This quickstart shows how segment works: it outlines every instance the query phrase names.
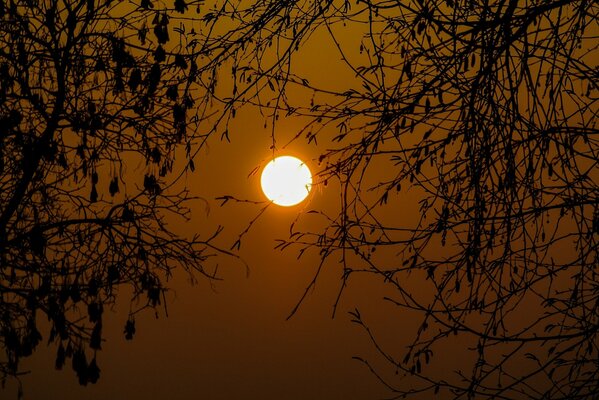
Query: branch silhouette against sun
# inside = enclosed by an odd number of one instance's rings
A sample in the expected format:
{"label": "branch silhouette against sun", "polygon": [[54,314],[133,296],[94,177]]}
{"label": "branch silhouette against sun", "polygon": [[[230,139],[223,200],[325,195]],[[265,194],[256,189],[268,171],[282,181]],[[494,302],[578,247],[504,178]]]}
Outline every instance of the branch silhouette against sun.
{"label": "branch silhouette against sun", "polygon": [[[31,354],[41,339],[35,315],[47,314],[52,327],[49,338],[58,346],[57,368],[70,356],[81,383],[95,382],[99,371],[94,354],[101,347],[102,309],[115,301],[117,286],[130,285],[140,308],[157,307],[164,296],[166,281],[175,266],[214,278],[205,267],[208,255],[219,252],[210,238],[180,238],[169,228],[165,215],[187,216],[188,193],[178,185],[181,174],[194,170],[194,158],[210,136],[229,141],[229,129],[240,107],[254,108],[263,115],[272,138],[272,152],[287,146],[278,142],[276,127],[282,117],[308,121],[291,142],[305,141],[319,150],[312,188],[339,192],[337,210],[305,210],[279,247],[318,252],[321,260],[302,300],[327,267],[340,271],[339,306],[344,290],[359,280],[376,280],[388,287],[382,302],[395,308],[388,323],[420,318],[412,337],[389,345],[359,309],[351,313],[380,355],[380,360],[357,358],[388,387],[393,398],[439,395],[445,398],[596,398],[599,391],[599,311],[598,256],[599,220],[597,100],[597,4],[584,0],[502,0],[477,2],[449,0],[365,1],[281,1],[277,0],[192,2],[58,0],[38,3],[14,0],[1,2],[2,51],[0,55],[2,136],[0,146],[1,343],[6,352],[3,374],[18,375],[18,359]],[[331,74],[344,73],[352,79],[327,81],[327,70],[315,76],[302,68],[302,55],[324,39],[339,60]],[[454,365],[438,365],[440,357],[458,344],[465,350]],[[134,332],[134,306],[124,334],[130,339]],[[144,179],[136,179],[132,166],[145,164]],[[322,229],[299,230],[305,219]],[[255,223],[252,219],[234,247]],[[227,194],[222,203],[237,199]],[[272,203],[261,203],[263,213]]]}
{"label": "branch silhouette against sun", "polygon": [[[315,284],[322,268],[341,268],[339,302],[345,289],[357,280],[380,279],[392,293],[383,299],[396,307],[396,314],[388,316],[390,323],[417,313],[421,321],[407,345],[384,346],[358,309],[351,316],[364,329],[387,366],[361,358],[392,392],[394,398],[439,394],[446,398],[596,398],[599,391],[599,280],[599,177],[597,38],[599,32],[596,3],[584,0],[504,0],[475,2],[450,0],[281,2],[264,0],[233,5],[226,1],[213,18],[227,18],[238,24],[223,39],[248,43],[231,54],[233,97],[220,99],[232,111],[245,104],[259,107],[272,130],[273,150],[280,149],[274,130],[281,116],[309,121],[295,138],[326,149],[319,158],[315,185],[339,192],[338,213],[314,209],[299,219],[321,218],[321,230],[301,231],[293,226],[290,238],[279,243],[281,250],[296,245],[301,254],[312,249],[320,253],[322,261],[302,300]],[[315,40],[326,40],[338,55],[338,71],[348,69],[355,79],[338,84],[307,77],[300,67],[302,54]],[[434,367],[436,357],[459,339],[465,354],[455,366]],[[398,217],[412,212],[420,216],[417,220]]]}
{"label": "branch silhouette against sun", "polygon": [[[168,282],[175,268],[187,272],[193,282],[200,277],[219,279],[208,259],[215,254],[231,254],[214,246],[214,237],[181,236],[170,224],[177,219],[189,219],[193,198],[178,179],[184,172],[195,170],[191,150],[201,147],[207,135],[199,133],[198,126],[205,118],[205,107],[194,83],[204,71],[197,61],[208,50],[199,35],[187,26],[199,20],[200,2],[176,0],[174,5],[155,2],[54,0],[48,1],[0,1],[0,244],[0,378],[17,377],[24,372],[18,366],[22,358],[31,355],[43,338],[57,347],[56,368],[60,370],[69,359],[81,385],[98,381],[100,370],[95,353],[102,348],[103,310],[114,305],[121,290],[132,294],[129,319],[123,322],[125,339],[132,339],[135,332],[135,314],[147,308],[155,309],[164,303]],[[48,317],[48,332],[38,325],[41,315]]]}

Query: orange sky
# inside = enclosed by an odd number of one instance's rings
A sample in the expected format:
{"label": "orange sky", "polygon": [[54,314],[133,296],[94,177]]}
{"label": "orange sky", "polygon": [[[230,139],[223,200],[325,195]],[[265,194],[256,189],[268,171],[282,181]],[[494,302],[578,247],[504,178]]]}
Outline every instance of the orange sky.
{"label": "orange sky", "polygon": [[[117,309],[105,315],[105,342],[97,357],[102,372],[98,384],[80,387],[68,363],[62,371],[54,371],[55,346],[41,345],[32,357],[23,361],[23,368],[33,372],[23,378],[26,399],[189,399],[193,398],[214,399],[254,398],[267,399],[363,399],[383,396],[384,389],[353,356],[372,356],[372,350],[363,331],[350,322],[346,312],[354,308],[354,300],[359,300],[366,315],[370,309],[374,321],[381,316],[379,299],[371,296],[375,291],[360,293],[354,288],[348,292],[335,319],[331,319],[331,312],[340,281],[339,269],[332,264],[320,278],[316,289],[292,319],[285,321],[314,273],[317,259],[312,253],[297,261],[294,251],[274,251],[275,238],[288,236],[288,226],[300,211],[335,199],[335,194],[317,189],[306,203],[290,208],[270,207],[243,241],[240,254],[249,266],[249,276],[242,262],[226,257],[219,258],[220,270],[225,280],[211,285],[202,278],[196,286],[190,286],[185,276],[176,274],[170,286],[175,289],[169,296],[168,319],[161,309],[157,320],[150,310],[137,317],[137,333],[133,341],[125,341],[122,332],[128,309],[127,294],[121,291]],[[252,205],[219,207],[215,197],[226,194],[260,199],[259,176],[246,177],[253,168],[269,157],[269,134],[262,131],[260,123],[253,124],[242,116],[239,124],[247,130],[233,132],[231,144],[215,142],[198,156],[196,171],[185,179],[192,192],[209,200],[210,212],[206,216],[203,202],[197,202],[191,223],[181,223],[180,229],[191,233],[198,229],[209,233],[220,224],[227,226],[219,242],[230,246],[259,208]],[[306,155],[310,150],[299,146],[289,149],[292,154]],[[5,392],[10,394],[15,385],[9,383]]]}
{"label": "orange sky", "polygon": [[[380,279],[354,281],[343,295],[335,320],[330,317],[341,282],[341,269],[333,257],[300,309],[291,319],[286,320],[314,275],[319,259],[314,251],[297,260],[294,248],[283,252],[274,249],[277,238],[288,238],[290,225],[301,212],[326,209],[336,216],[339,198],[338,187],[333,183],[325,187],[317,184],[308,200],[293,208],[269,207],[243,239],[239,252],[242,261],[224,255],[216,258],[223,281],[210,282],[202,278],[192,287],[182,271],[171,281],[167,317],[164,309],[159,309],[157,319],[150,310],[137,317],[137,333],[133,341],[126,341],[122,331],[128,312],[128,292],[121,291],[115,310],[105,314],[104,327],[105,342],[97,356],[102,375],[97,384],[80,387],[68,361],[63,371],[54,371],[55,345],[42,344],[31,358],[23,360],[21,368],[33,371],[22,378],[26,399],[245,399],[369,399],[382,397],[389,392],[354,356],[366,358],[379,366],[388,366],[376,353],[363,329],[351,322],[348,313],[358,307],[367,322],[375,328],[383,343],[391,346],[401,359],[419,320],[381,300],[387,292]],[[191,222],[171,221],[181,233],[210,235],[220,224],[225,228],[216,242],[228,250],[262,206],[250,204],[228,204],[222,207],[216,197],[227,195],[262,201],[258,173],[248,176],[256,168],[261,168],[272,158],[270,127],[264,129],[264,120],[257,109],[241,109],[229,128],[231,143],[223,142],[215,135],[194,159],[196,170],[185,175],[180,183],[206,201],[195,201]],[[353,87],[353,74],[340,66],[338,54],[325,34],[315,36],[295,58],[297,72],[330,88]],[[289,154],[302,158],[314,173],[320,169],[317,159],[329,144],[321,139],[319,145],[309,144],[302,138],[282,148],[303,126],[305,119],[281,118],[276,125],[277,155]],[[390,199],[390,204],[380,210],[386,219],[414,224],[418,215],[415,194],[402,194]],[[452,358],[466,357],[463,343],[451,338],[446,354],[437,354],[437,369]],[[359,34],[338,27],[340,36],[350,45],[359,46]],[[308,227],[318,226],[308,213],[299,222]],[[15,383],[9,381],[2,395],[15,392]],[[395,262],[393,252],[380,256],[389,263]],[[306,93],[289,93],[300,98]],[[47,341],[47,330],[41,333]],[[387,172],[380,167],[380,176]],[[143,175],[143,165],[137,173]]]}

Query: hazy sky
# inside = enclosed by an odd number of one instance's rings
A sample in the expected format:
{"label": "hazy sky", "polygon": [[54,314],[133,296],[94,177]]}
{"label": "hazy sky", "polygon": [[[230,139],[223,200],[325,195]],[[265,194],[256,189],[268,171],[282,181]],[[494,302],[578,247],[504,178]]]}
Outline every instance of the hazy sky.
{"label": "hazy sky", "polygon": [[[104,334],[106,341],[97,356],[102,376],[97,384],[80,387],[68,360],[62,371],[54,371],[56,345],[46,346],[48,328],[41,322],[44,341],[32,357],[24,360],[22,366],[32,372],[22,378],[26,399],[189,399],[193,398],[212,399],[256,398],[265,399],[364,399],[381,397],[386,391],[360,362],[351,359],[355,356],[376,358],[364,331],[351,322],[347,312],[359,305],[367,317],[371,311],[373,323],[387,310],[380,304],[381,292],[378,286],[354,285],[344,296],[335,320],[331,318],[333,305],[339,289],[341,272],[336,263],[328,263],[314,290],[293,318],[286,320],[313,276],[319,260],[315,254],[307,253],[298,261],[295,250],[275,251],[275,238],[287,238],[290,224],[300,212],[311,208],[336,207],[338,192],[332,184],[326,189],[316,188],[305,203],[289,208],[271,206],[244,238],[239,254],[247,265],[233,258],[219,257],[216,261],[224,281],[210,283],[202,278],[192,287],[182,270],[169,285],[174,289],[168,296],[168,318],[161,308],[156,319],[151,309],[136,317],[137,333],[133,341],[125,341],[123,331],[129,305],[127,291],[121,291],[117,307],[104,315]],[[262,200],[258,174],[247,176],[257,166],[261,167],[272,157],[270,132],[263,129],[263,121],[254,111],[240,112],[231,130],[232,144],[213,140],[196,158],[197,170],[183,178],[193,194],[206,199],[194,202],[192,219],[189,223],[173,221],[183,233],[209,233],[224,224],[225,229],[217,242],[227,249],[259,210],[260,206],[230,204],[221,208],[215,198],[225,194]],[[301,141],[281,150],[280,154],[292,154],[303,158],[314,171],[320,147],[306,145]],[[283,143],[301,127],[301,121],[281,121],[277,130]],[[9,382],[2,394],[10,397],[16,391],[14,382]]]}
{"label": "hazy sky", "polygon": [[[289,209],[270,205],[243,238],[237,258],[220,255],[208,261],[209,267],[218,264],[219,275],[224,280],[212,282],[200,277],[194,286],[182,269],[176,270],[167,295],[167,309],[148,310],[136,316],[137,333],[132,341],[125,341],[123,328],[128,317],[130,292],[120,289],[115,308],[104,312],[102,349],[96,355],[102,375],[97,384],[80,387],[69,360],[61,372],[54,369],[56,344],[46,345],[49,333],[47,321],[39,321],[44,340],[32,357],[22,360],[21,369],[32,371],[22,377],[26,400],[119,399],[340,399],[352,400],[382,398],[389,393],[364,364],[352,358],[366,358],[390,377],[394,376],[387,361],[377,352],[364,329],[351,321],[349,312],[358,308],[364,320],[394,357],[401,360],[422,319],[385,301],[385,295],[400,295],[384,285],[381,275],[353,277],[339,302],[335,319],[332,313],[342,282],[342,267],[336,254],[329,258],[316,283],[297,312],[287,319],[315,275],[319,262],[317,249],[297,259],[297,248],[276,251],[277,238],[289,238],[289,226],[294,223],[297,229],[319,231],[323,223],[308,210],[323,210],[336,217],[340,208],[338,183],[332,182],[327,186],[317,184],[306,201]],[[306,119],[281,117],[274,128],[277,146],[273,153],[270,125],[264,127],[265,119],[256,108],[239,109],[229,128],[231,144],[214,135],[195,157],[195,171],[183,175],[177,186],[186,186],[197,199],[192,204],[191,221],[169,219],[170,226],[183,235],[200,234],[207,238],[220,226],[225,227],[214,243],[229,250],[238,236],[259,213],[263,204],[230,202],[222,207],[216,198],[224,195],[253,200],[264,200],[259,185],[261,168],[275,155],[292,155],[303,159],[314,173],[319,170],[318,159],[330,144],[336,127],[328,127],[322,133],[317,144],[307,144],[303,137],[286,145],[305,125]],[[315,34],[294,59],[295,72],[321,87],[343,91],[361,83],[343,63],[326,34]],[[375,210],[376,215],[391,226],[414,226],[419,218],[419,191],[409,189],[393,195],[388,204]],[[475,342],[465,342],[462,336],[444,338],[443,351],[435,355],[435,363],[429,367],[431,374],[442,379],[462,362],[471,364]],[[371,184],[385,180],[385,174],[396,173],[389,158],[374,161],[363,183]],[[339,25],[333,27],[341,44],[355,50],[348,57],[359,58],[360,33]],[[421,269],[410,276],[410,282],[401,282],[415,298],[435,296],[424,288],[425,272]],[[377,250],[373,257],[382,267],[396,267],[404,261],[397,256],[398,247]],[[16,382],[12,379],[0,393],[0,398],[11,398],[16,392]],[[518,324],[526,322],[530,308],[525,307],[509,321]],[[145,166],[127,165],[128,176],[144,176]],[[303,99],[307,104],[306,92],[292,90],[287,94],[291,100]],[[432,241],[429,250],[436,252],[441,246]],[[520,365],[508,365],[518,373]],[[401,383],[409,388],[410,377]],[[359,270],[364,264],[349,265]]]}
{"label": "hazy sky", "polygon": [[[129,293],[121,290],[115,309],[104,313],[103,336],[106,341],[96,356],[102,374],[97,384],[80,387],[68,360],[62,371],[54,370],[56,344],[46,345],[49,329],[45,322],[39,322],[44,340],[32,357],[22,360],[22,368],[32,372],[22,377],[26,399],[193,399],[369,399],[382,397],[387,391],[355,356],[366,358],[375,365],[388,366],[376,353],[364,330],[350,321],[348,313],[358,307],[367,322],[377,329],[383,340],[395,346],[408,325],[404,320],[393,318],[396,309],[381,300],[385,293],[381,279],[356,281],[345,291],[333,320],[332,310],[340,288],[342,272],[334,257],[327,263],[315,286],[292,319],[286,320],[315,274],[319,259],[317,254],[308,252],[298,261],[296,249],[274,250],[276,238],[288,238],[290,225],[300,213],[311,209],[328,210],[333,216],[338,212],[339,188],[333,183],[325,187],[317,185],[307,200],[294,208],[269,207],[243,239],[239,255],[243,261],[224,256],[211,261],[218,264],[223,281],[213,282],[200,278],[197,285],[191,286],[183,270],[178,270],[169,285],[168,318],[161,308],[157,319],[151,309],[136,316],[137,332],[133,341],[124,340],[123,329],[129,310]],[[228,195],[255,200],[264,200],[259,184],[260,173],[249,175],[256,167],[262,168],[273,156],[270,126],[264,129],[265,118],[255,109],[240,109],[230,127],[231,143],[222,142],[215,135],[195,158],[196,171],[183,177],[180,183],[202,198],[194,203],[191,222],[171,221],[181,233],[210,235],[220,225],[226,227],[216,242],[227,250],[262,207],[250,204],[228,204],[221,208],[215,197]],[[294,66],[297,72],[326,88],[347,88],[354,86],[353,73],[341,67],[340,58],[325,34],[314,34],[296,57]],[[320,136],[318,144],[307,144],[303,138],[284,146],[306,124],[306,119],[280,118],[275,128],[277,143],[276,155],[291,154],[305,160],[314,173],[319,170],[318,157],[327,148],[325,136]],[[339,39],[358,49],[360,34],[340,27]],[[385,210],[389,218],[406,218],[405,204],[396,203]],[[128,175],[143,175],[145,166],[127,165]],[[2,395],[10,396],[16,392],[15,382],[9,381]],[[301,220],[304,227],[315,228],[308,216]],[[287,95],[293,100],[306,94],[291,92]],[[404,346],[399,344],[397,357],[404,356]]]}

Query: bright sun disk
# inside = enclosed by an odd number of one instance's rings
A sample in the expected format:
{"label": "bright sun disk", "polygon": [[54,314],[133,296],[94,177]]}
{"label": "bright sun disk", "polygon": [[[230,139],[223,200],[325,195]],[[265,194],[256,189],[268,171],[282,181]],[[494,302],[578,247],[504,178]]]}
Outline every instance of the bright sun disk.
{"label": "bright sun disk", "polygon": [[264,169],[261,176],[261,183],[262,189],[267,198],[277,205],[284,206],[292,206],[298,204],[306,198],[310,191],[312,183],[312,178],[310,170],[304,162],[297,158],[290,156],[281,156],[274,159],[267,164]]}

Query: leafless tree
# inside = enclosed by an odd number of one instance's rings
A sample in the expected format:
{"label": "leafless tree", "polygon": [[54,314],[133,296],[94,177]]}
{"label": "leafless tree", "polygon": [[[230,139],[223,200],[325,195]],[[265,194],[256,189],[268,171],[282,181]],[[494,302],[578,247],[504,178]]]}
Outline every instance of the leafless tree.
{"label": "leafless tree", "polygon": [[[231,42],[229,62],[233,76],[233,93],[218,97],[227,110],[250,104],[260,108],[271,124],[274,150],[278,148],[274,129],[280,116],[301,117],[309,121],[295,138],[320,146],[318,184],[340,192],[339,212],[320,211],[322,230],[293,232],[279,247],[299,246],[299,251],[319,250],[322,260],[310,290],[322,269],[342,264],[341,293],[355,279],[380,279],[392,292],[384,299],[397,307],[393,321],[419,314],[419,327],[406,347],[385,347],[357,309],[352,315],[355,322],[363,326],[388,368],[362,359],[397,398],[413,395],[428,398],[438,392],[445,398],[597,398],[599,391],[599,243],[599,132],[597,128],[597,40],[598,28],[597,3],[585,0],[513,0],[479,1],[442,0],[264,1],[218,3],[211,12],[210,21],[228,20],[229,27],[220,39]],[[341,88],[302,75],[299,60],[313,40],[328,40],[340,59],[337,71],[349,69],[355,77]],[[455,342],[454,335],[469,345],[452,373],[434,368],[436,357]],[[413,223],[391,207],[416,200],[419,218]]]}
{"label": "leafless tree", "polygon": [[48,317],[50,331],[43,337],[57,347],[56,368],[61,369],[69,358],[81,384],[96,383],[100,372],[95,355],[102,345],[103,309],[116,301],[119,287],[132,294],[129,319],[124,324],[124,336],[130,340],[135,332],[135,314],[146,308],[155,308],[163,302],[168,280],[175,268],[182,268],[194,279],[204,275],[210,279],[217,278],[205,262],[211,254],[221,252],[213,246],[213,237],[182,237],[167,223],[189,216],[188,202],[194,198],[176,180],[185,171],[195,169],[190,149],[199,147],[205,138],[196,128],[205,117],[192,84],[203,71],[196,63],[203,46],[188,27],[199,14],[199,2],[178,0],[171,4],[154,2],[55,0],[1,0],[0,7],[0,347],[5,355],[0,358],[0,379],[20,376],[19,361],[33,352],[42,339],[40,316]]}

